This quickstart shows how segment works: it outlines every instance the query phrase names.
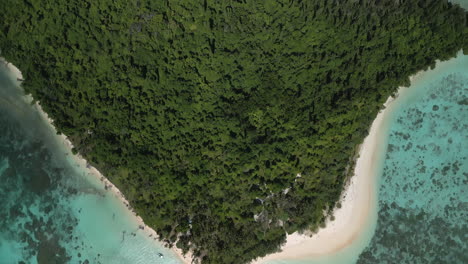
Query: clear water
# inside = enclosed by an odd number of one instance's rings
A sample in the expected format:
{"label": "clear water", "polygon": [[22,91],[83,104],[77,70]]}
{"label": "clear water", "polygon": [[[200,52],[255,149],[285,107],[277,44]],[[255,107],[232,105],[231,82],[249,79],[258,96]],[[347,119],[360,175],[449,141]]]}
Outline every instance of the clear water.
{"label": "clear water", "polygon": [[468,9],[468,0],[452,0],[448,1],[456,4],[458,4],[462,7],[466,9]]}
{"label": "clear water", "polygon": [[408,101],[397,113],[391,125],[389,142],[383,175],[380,180],[378,221],[376,230],[370,244],[360,256],[358,263],[468,263],[468,169],[468,55],[453,60],[451,64],[435,74],[429,74],[417,83],[418,96]]}
{"label": "clear water", "polygon": [[[104,188],[104,184],[90,174],[84,166],[81,167],[71,158],[72,154],[62,145],[54,132],[28,103],[16,84],[16,80],[2,63],[0,65],[0,264],[21,263],[167,263],[181,263],[176,255],[139,229],[134,217],[121,201]],[[165,255],[162,259],[158,256],[160,252]]]}

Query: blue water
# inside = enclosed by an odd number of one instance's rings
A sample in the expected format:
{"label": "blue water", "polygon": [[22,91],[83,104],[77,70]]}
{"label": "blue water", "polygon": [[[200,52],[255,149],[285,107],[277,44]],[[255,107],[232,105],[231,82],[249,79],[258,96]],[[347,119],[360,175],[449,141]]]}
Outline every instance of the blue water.
{"label": "blue water", "polygon": [[458,4],[465,9],[468,9],[468,0],[451,0],[448,2],[451,2],[457,4]]}
{"label": "blue water", "polygon": [[369,245],[359,257],[358,263],[468,263],[468,98],[468,56],[459,56],[441,69],[425,76],[412,87],[417,93],[409,98],[396,113],[391,125],[389,141],[383,174],[380,180],[378,221],[376,231]]}
{"label": "blue water", "polygon": [[[0,242],[0,264],[21,263],[174,263],[180,263],[177,257],[169,250],[138,228],[133,215],[120,200],[104,188],[104,184],[90,174],[88,170],[74,161],[71,154],[60,142],[54,132],[30,105],[17,86],[16,80],[2,63],[0,66]],[[164,254],[164,258],[159,258],[158,253]]]}

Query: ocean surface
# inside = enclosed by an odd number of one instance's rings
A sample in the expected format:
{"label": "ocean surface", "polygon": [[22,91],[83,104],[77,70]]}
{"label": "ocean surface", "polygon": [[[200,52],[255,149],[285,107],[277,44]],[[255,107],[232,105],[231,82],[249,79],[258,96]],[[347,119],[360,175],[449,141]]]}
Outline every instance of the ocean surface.
{"label": "ocean surface", "polygon": [[463,8],[468,10],[468,0],[450,0],[448,1],[456,4],[458,4]]}
{"label": "ocean surface", "polygon": [[[181,263],[176,255],[139,229],[134,217],[122,202],[105,188],[104,184],[90,174],[85,165],[80,166],[74,160],[71,153],[60,143],[60,139],[28,102],[18,87],[16,78],[7,69],[4,64],[0,64],[0,264],[35,263],[57,264],[62,263],[114,263],[119,264],[168,263]],[[160,258],[158,253],[162,253],[165,258]]]}
{"label": "ocean surface", "polygon": [[359,257],[358,263],[468,263],[468,82],[468,56],[460,56],[416,81],[415,93],[399,109],[392,120],[384,170],[380,180],[377,228],[370,244]]}

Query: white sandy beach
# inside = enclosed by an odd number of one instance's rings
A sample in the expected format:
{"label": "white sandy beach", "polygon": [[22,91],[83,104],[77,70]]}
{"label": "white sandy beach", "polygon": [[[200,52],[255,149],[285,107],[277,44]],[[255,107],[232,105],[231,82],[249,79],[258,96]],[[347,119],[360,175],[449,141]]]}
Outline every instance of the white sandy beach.
{"label": "white sandy beach", "polygon": [[[66,148],[68,153],[72,156],[75,163],[82,168],[87,167],[90,176],[91,175],[101,182],[108,192],[112,192],[113,195],[121,201],[124,206],[128,208],[132,215],[135,222],[135,226],[142,226],[145,228],[142,230],[147,236],[158,237],[157,233],[151,228],[145,224],[140,216],[136,215],[126,199],[119,189],[113,184],[100,172],[94,167],[89,165],[85,159],[80,155],[72,155],[71,152],[73,145],[69,139],[63,134],[57,135],[60,143]],[[0,64],[2,64],[17,78],[18,86],[19,87],[23,78],[23,76],[20,70],[12,64],[0,57]],[[43,109],[37,101],[33,106],[44,120],[50,127],[54,134],[57,134],[54,126],[53,125],[53,121]],[[173,250],[183,263],[192,263],[192,258],[190,254],[183,256],[181,250],[175,247],[171,248]],[[32,97],[28,96],[25,98],[28,102],[32,101]]]}
{"label": "white sandy beach", "polygon": [[[295,233],[287,236],[287,241],[283,246],[281,252],[269,255],[252,263],[262,263],[273,260],[304,259],[311,259],[334,254],[344,249],[349,246],[362,236],[366,228],[374,229],[377,218],[377,182],[382,172],[384,159],[387,146],[389,119],[391,119],[391,113],[396,109],[395,102],[398,97],[405,94],[408,88],[400,86],[396,98],[390,96],[384,105],[385,109],[379,112],[370,129],[369,134],[361,145],[353,176],[347,184],[341,198],[341,208],[335,208],[334,213],[335,221],[327,219],[326,227],[320,229],[317,233],[312,235]],[[419,75],[419,73],[409,79],[413,82]],[[364,246],[368,243],[360,243]]]}
{"label": "white sandy beach", "polygon": [[[258,264],[278,260],[305,260],[326,259],[353,246],[353,251],[361,252],[368,244],[374,232],[377,220],[378,204],[378,182],[382,173],[388,138],[390,122],[394,113],[404,101],[413,95],[409,93],[409,88],[400,86],[395,97],[390,96],[384,105],[385,109],[380,111],[371,126],[369,134],[361,145],[353,176],[349,181],[341,197],[341,208],[334,208],[334,221],[328,219],[325,228],[321,228],[316,234],[300,234],[296,232],[287,236],[287,240],[278,253],[272,254],[252,262]],[[421,71],[410,77],[411,83],[418,82],[427,71]],[[441,69],[447,64],[437,62],[437,66]]]}
{"label": "white sandy beach", "polygon": [[[353,242],[361,232],[363,227],[374,223],[369,223],[369,214],[376,214],[377,199],[375,187],[376,181],[381,169],[381,160],[386,148],[385,140],[382,139],[382,133],[385,133],[384,120],[388,108],[379,113],[372,125],[369,134],[360,147],[359,157],[357,161],[354,173],[342,195],[341,202],[341,207],[334,210],[335,221],[328,219],[325,228],[321,228],[317,233],[311,236],[297,233],[297,232],[287,236],[287,241],[282,248],[282,252],[269,255],[262,259],[258,260],[253,263],[261,263],[272,260],[305,259],[334,253],[344,248]],[[391,104],[392,98],[388,98],[386,105]]]}

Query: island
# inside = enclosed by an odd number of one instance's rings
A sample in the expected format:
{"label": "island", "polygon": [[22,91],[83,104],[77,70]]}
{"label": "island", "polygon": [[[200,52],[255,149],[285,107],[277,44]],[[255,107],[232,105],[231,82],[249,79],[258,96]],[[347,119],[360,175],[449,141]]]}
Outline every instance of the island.
{"label": "island", "polygon": [[278,251],[288,235],[298,231],[313,233],[322,228],[335,209],[341,207],[340,195],[352,178],[360,147],[372,123],[388,97],[396,94],[398,87],[409,85],[409,76],[435,66],[435,61],[453,58],[460,49],[468,52],[468,14],[460,7],[443,0],[413,1],[322,0],[230,1],[65,1],[5,0],[0,9],[3,16],[0,26],[0,56],[20,68],[22,85],[53,121],[58,133],[66,135],[73,144],[73,149],[107,177],[123,194],[133,209],[164,243],[190,254],[193,263],[245,263]]}

